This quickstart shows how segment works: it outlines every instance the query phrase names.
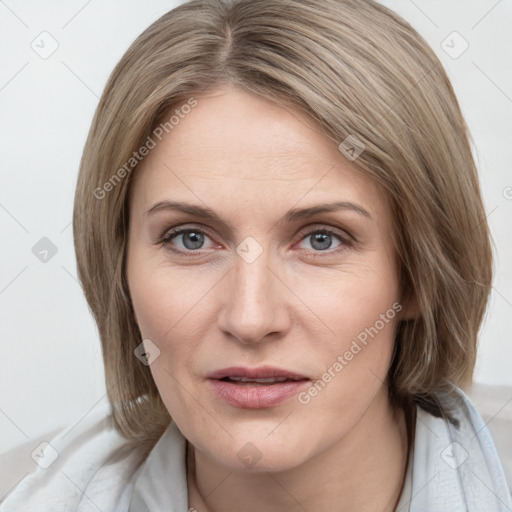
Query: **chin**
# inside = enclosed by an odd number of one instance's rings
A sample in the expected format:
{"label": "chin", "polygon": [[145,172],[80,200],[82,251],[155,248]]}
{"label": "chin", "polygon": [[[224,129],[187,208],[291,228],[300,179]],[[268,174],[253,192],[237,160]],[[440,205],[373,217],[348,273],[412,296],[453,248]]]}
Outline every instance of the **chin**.
{"label": "chin", "polygon": [[[211,439],[203,439],[200,445],[207,447],[208,451],[201,449],[207,456],[230,471],[245,473],[254,473],[286,471],[305,462],[313,448],[305,445],[304,440],[307,436],[305,432],[283,432],[277,437],[273,438],[267,434],[277,427],[275,421],[270,428],[248,429],[242,426],[243,434],[235,435],[226,440],[226,446],[218,445],[219,450],[212,451]],[[199,445],[193,443],[196,447]]]}

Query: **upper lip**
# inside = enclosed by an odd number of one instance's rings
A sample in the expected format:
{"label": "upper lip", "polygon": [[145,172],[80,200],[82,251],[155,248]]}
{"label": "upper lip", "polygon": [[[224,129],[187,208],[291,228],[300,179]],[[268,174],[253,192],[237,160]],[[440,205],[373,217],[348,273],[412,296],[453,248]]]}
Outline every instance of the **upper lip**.
{"label": "upper lip", "polygon": [[260,379],[277,377],[283,377],[294,380],[309,379],[306,376],[280,368],[268,366],[254,368],[250,368],[238,366],[234,366],[215,371],[207,375],[207,378],[214,379],[221,379],[227,377],[243,377],[253,379]]}

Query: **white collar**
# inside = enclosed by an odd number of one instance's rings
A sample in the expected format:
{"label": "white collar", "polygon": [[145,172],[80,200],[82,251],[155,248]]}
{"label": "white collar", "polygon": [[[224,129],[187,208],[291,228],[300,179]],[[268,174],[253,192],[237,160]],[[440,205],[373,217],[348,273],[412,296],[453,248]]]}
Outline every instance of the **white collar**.
{"label": "white collar", "polygon": [[135,484],[130,505],[128,512],[152,512],[165,510],[169,512],[183,512],[188,510],[188,495],[186,475],[186,439],[173,421],[151,451],[143,465]]}
{"label": "white collar", "polygon": [[[466,395],[458,388],[459,397],[455,410],[455,415],[461,424],[458,429],[446,420],[437,418],[417,406],[414,447],[411,451],[405,484],[396,512],[503,512],[512,512],[512,499],[509,492],[502,467],[491,436],[485,424]],[[133,492],[129,512],[150,512],[164,510],[171,512],[182,512],[188,510],[188,496],[186,474],[186,439],[173,421],[150,453],[139,473]]]}

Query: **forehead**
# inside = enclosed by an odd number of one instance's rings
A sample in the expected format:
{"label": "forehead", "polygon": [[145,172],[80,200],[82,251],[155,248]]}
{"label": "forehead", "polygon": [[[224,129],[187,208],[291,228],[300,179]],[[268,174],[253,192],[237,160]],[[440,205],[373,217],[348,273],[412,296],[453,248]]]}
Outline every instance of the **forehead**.
{"label": "forehead", "polygon": [[340,153],[337,143],[321,133],[320,128],[313,120],[301,112],[280,106],[267,100],[231,86],[227,86],[212,93],[197,98],[197,105],[175,125],[137,167],[132,193],[135,197],[135,207],[147,209],[155,201],[168,199],[171,192],[194,200],[203,199],[210,204],[216,200],[226,209],[226,199],[233,203],[241,202],[245,205],[259,201],[297,203],[309,204],[316,201],[357,200],[378,216],[383,214],[385,198],[375,183],[366,176]]}

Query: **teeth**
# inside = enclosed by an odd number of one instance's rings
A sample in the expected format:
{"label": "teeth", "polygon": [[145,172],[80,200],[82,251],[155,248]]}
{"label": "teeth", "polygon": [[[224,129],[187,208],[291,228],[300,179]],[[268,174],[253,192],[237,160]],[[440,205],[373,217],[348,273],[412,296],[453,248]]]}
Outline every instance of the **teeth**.
{"label": "teeth", "polygon": [[242,382],[247,382],[266,383],[283,382],[287,380],[289,380],[288,379],[284,377],[268,378],[252,379],[243,377],[229,377],[230,380]]}

